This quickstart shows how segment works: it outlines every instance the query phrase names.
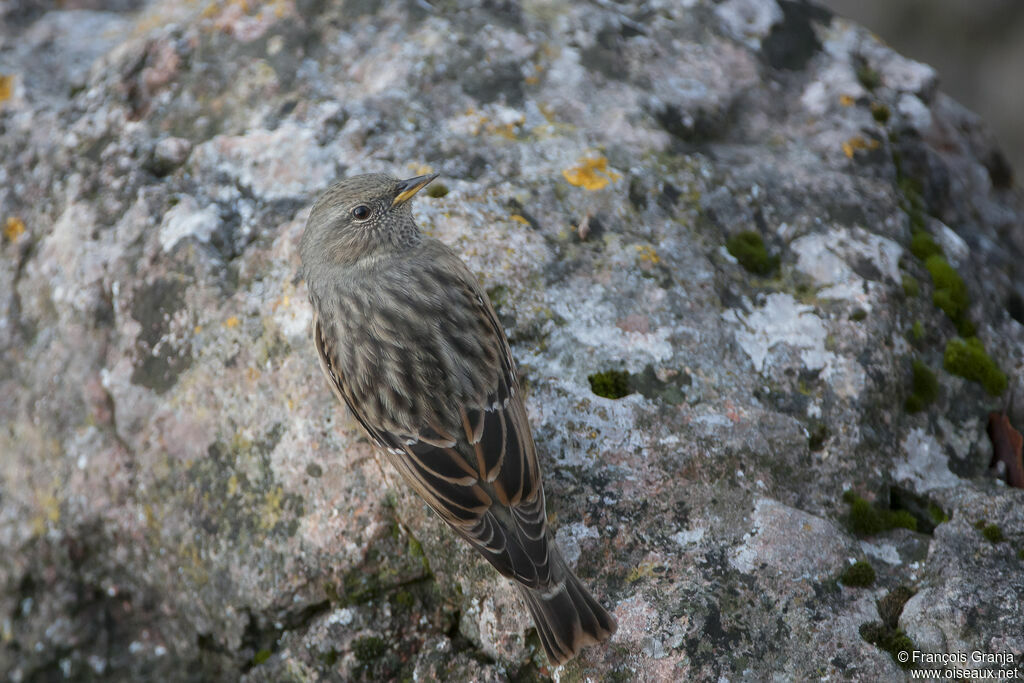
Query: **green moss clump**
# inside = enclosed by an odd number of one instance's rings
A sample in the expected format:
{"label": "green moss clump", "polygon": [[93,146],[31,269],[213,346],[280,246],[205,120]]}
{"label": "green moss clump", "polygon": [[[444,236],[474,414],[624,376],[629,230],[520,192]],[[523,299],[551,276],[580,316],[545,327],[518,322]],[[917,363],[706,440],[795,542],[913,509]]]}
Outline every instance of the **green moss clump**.
{"label": "green moss clump", "polygon": [[917,531],[917,520],[911,513],[905,510],[883,510],[883,519],[888,529],[901,528]]}
{"label": "green moss clump", "polygon": [[[912,236],[916,236],[918,231],[924,232],[924,228],[927,223],[927,217],[924,199],[922,195],[922,185],[919,180],[899,173],[898,185],[902,196],[901,207],[907,214],[912,230]],[[894,161],[899,169],[901,163],[898,154],[894,153]],[[936,246],[937,253],[941,253],[941,249]],[[923,260],[927,257],[917,256]]]}
{"label": "green moss clump", "polygon": [[912,236],[910,244],[910,251],[920,260],[925,261],[932,256],[942,256],[943,252],[930,233],[923,229],[916,228],[912,230]]}
{"label": "green moss clump", "polygon": [[412,606],[415,602],[414,597],[410,591],[406,590],[399,590],[393,597],[393,602],[397,605],[408,608]]}
{"label": "green moss clump", "polygon": [[859,322],[864,320],[868,315],[867,311],[861,308],[859,308],[851,312],[849,317],[851,321]]}
{"label": "green moss clump", "polygon": [[932,521],[936,526],[949,521],[950,517],[940,506],[934,503],[928,503],[928,512]]}
{"label": "green moss clump", "polygon": [[925,330],[923,324],[918,320],[914,322],[914,323],[911,329],[911,340],[916,343],[923,341],[925,337]]}
{"label": "green moss clump", "polygon": [[808,437],[808,447],[812,452],[816,452],[822,449],[830,435],[828,427],[825,421],[813,420],[807,425]]}
{"label": "green moss clump", "polygon": [[863,535],[872,535],[878,533],[884,529],[884,525],[882,521],[880,511],[876,510],[867,500],[857,498],[851,502],[848,520],[851,528],[855,533]]}
{"label": "green moss clump", "polygon": [[628,372],[616,370],[605,370],[588,376],[588,380],[591,386],[593,393],[604,398],[616,399],[624,397],[632,393],[630,385],[630,375]]}
{"label": "green moss clump", "polygon": [[386,588],[382,584],[382,578],[379,574],[358,569],[354,569],[343,576],[343,584],[339,593],[339,603],[343,605],[351,605],[364,604],[378,598]]}
{"label": "green moss clump", "polygon": [[842,574],[839,579],[845,586],[854,587],[868,587],[874,584],[876,577],[875,571],[869,563],[861,560],[856,562],[848,567]]}
{"label": "green moss clump", "polygon": [[864,640],[889,653],[901,668],[907,669],[915,667],[912,661],[900,662],[899,652],[910,652],[914,650],[914,643],[902,630],[893,628],[879,622],[868,622],[860,626],[859,633]]}
{"label": "green moss clump", "polygon": [[1006,540],[1001,528],[997,525],[993,524],[987,524],[981,528],[982,536],[991,543],[996,544],[1000,543]]}
{"label": "green moss clump", "polygon": [[962,321],[966,321],[965,316],[969,303],[966,285],[955,269],[950,265],[942,255],[934,254],[925,260],[925,265],[932,277],[934,284],[933,303],[945,312],[950,319],[960,327]]}
{"label": "green moss clump", "polygon": [[272,653],[269,649],[262,649],[255,653],[253,660],[253,665],[259,665],[265,662],[271,657]]}
{"label": "green moss clump", "polygon": [[857,68],[856,73],[857,78],[861,85],[871,92],[881,85],[881,76],[879,72],[866,64],[863,64]]}
{"label": "green moss clump", "polygon": [[357,660],[364,663],[375,660],[384,654],[387,650],[387,645],[382,638],[374,636],[366,636],[355,639],[352,644],[352,651]]}
{"label": "green moss clump", "polygon": [[432,198],[440,198],[446,196],[449,192],[447,186],[442,183],[433,183],[426,188],[426,194]]}
{"label": "green moss clump", "polygon": [[1024,561],[1024,548],[1020,548],[1017,552],[1017,556],[1020,560]]}
{"label": "green moss clump", "polygon": [[799,300],[804,303],[809,303],[813,301],[816,293],[816,289],[809,281],[799,280],[794,284],[794,292]]}
{"label": "green moss clump", "polygon": [[915,359],[912,366],[912,390],[905,402],[905,409],[911,413],[919,412],[936,400],[938,393],[938,383],[935,373],[925,364]]}
{"label": "green moss clump", "polygon": [[944,368],[951,373],[979,383],[985,388],[988,393],[994,396],[1002,394],[1007,389],[1007,379],[1005,375],[986,352],[982,343],[977,337],[971,337],[966,339],[954,338],[947,343],[944,354]]}
{"label": "green moss clump", "polygon": [[916,298],[920,292],[920,288],[918,280],[909,274],[903,274],[902,279],[902,285],[905,296],[909,298]]}
{"label": "green moss clump", "polygon": [[890,109],[884,104],[876,102],[871,104],[871,113],[876,122],[883,124],[887,123],[891,115]]}
{"label": "green moss clump", "polygon": [[421,543],[416,538],[409,534],[408,541],[408,550],[412,556],[420,559],[423,569],[427,574],[431,574],[432,572],[429,562]]}
{"label": "green moss clump", "polygon": [[859,535],[868,536],[896,528],[904,528],[917,531],[917,520],[907,510],[888,510],[877,508],[866,500],[847,490],[842,497],[850,505],[848,523],[852,531]]}
{"label": "green moss clump", "polygon": [[727,251],[737,259],[742,266],[750,272],[764,276],[771,274],[779,266],[779,257],[770,255],[760,234],[753,231],[745,231],[730,237],[726,243]]}

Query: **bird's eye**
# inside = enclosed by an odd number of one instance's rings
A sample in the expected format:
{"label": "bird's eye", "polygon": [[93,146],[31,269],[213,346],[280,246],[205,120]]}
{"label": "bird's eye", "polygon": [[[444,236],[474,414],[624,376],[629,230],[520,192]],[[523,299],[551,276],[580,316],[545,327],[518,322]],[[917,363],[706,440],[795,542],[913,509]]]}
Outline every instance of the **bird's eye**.
{"label": "bird's eye", "polygon": [[352,214],[355,219],[360,221],[365,220],[370,216],[371,212],[368,206],[363,205],[359,205],[352,209]]}

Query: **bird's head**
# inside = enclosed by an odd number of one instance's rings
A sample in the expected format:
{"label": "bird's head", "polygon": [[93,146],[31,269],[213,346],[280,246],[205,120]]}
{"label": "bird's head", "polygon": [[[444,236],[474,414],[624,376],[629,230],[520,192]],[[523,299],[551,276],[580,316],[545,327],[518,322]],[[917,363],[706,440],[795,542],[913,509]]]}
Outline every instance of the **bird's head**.
{"label": "bird's head", "polygon": [[352,265],[390,250],[407,248],[419,242],[419,232],[412,217],[410,200],[420,190],[437,177],[437,173],[400,180],[385,174],[367,174],[344,179],[331,187],[314,203],[299,247],[304,269],[322,264],[337,265]]}

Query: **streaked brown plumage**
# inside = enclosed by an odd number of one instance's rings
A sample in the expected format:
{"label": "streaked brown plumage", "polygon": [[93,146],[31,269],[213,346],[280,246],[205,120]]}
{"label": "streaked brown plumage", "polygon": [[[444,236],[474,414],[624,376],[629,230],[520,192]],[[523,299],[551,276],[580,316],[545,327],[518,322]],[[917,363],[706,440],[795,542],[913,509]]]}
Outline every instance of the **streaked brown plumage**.
{"label": "streaked brown plumage", "polygon": [[548,533],[541,473],[508,342],[485,293],[456,254],[444,244],[420,233],[412,217],[409,199],[436,176],[422,176],[401,182],[383,174],[352,177],[331,187],[314,205],[300,244],[303,271],[314,312],[314,340],[322,368],[333,389],[392,464],[427,503],[503,575],[516,581],[531,613],[550,661],[560,665],[584,647],[608,639],[616,629],[615,620],[597,603],[564,562]]}

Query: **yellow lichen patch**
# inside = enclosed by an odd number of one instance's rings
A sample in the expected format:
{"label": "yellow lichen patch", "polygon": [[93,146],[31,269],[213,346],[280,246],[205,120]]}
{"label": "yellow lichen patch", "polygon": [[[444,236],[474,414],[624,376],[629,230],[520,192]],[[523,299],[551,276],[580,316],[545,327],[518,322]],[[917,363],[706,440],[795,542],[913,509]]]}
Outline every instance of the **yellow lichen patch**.
{"label": "yellow lichen patch", "polygon": [[271,19],[271,14],[274,19],[279,19],[294,12],[294,4],[289,0],[215,0],[205,6],[200,13],[200,19],[215,19],[215,25],[220,29],[232,30],[232,23],[245,16],[254,17],[263,22]]}
{"label": "yellow lichen patch", "polygon": [[202,330],[202,325],[196,325],[194,328],[194,334],[199,334]]}
{"label": "yellow lichen patch", "polygon": [[240,324],[240,319],[236,316],[231,316],[224,322],[224,326],[230,329],[237,328]]}
{"label": "yellow lichen patch", "polygon": [[546,103],[538,103],[538,108],[542,115],[544,116],[548,123],[556,123],[555,111],[553,107]]}
{"label": "yellow lichen patch", "polygon": [[871,151],[877,149],[880,145],[880,141],[873,139],[868,139],[858,135],[853,137],[842,143],[842,148],[844,153],[848,158],[852,158],[856,151],[863,150]]}
{"label": "yellow lichen patch", "polygon": [[478,111],[471,107],[458,117],[453,129],[465,134],[477,136],[483,133],[500,136],[512,140],[518,139],[525,121],[525,117],[515,110],[503,107],[490,108],[487,113]]}
{"label": "yellow lichen patch", "polygon": [[519,214],[511,214],[509,217],[510,220],[526,225],[530,225],[529,220]]}
{"label": "yellow lichen patch", "polygon": [[0,74],[0,103],[10,99],[13,94],[14,75]]}
{"label": "yellow lichen patch", "polygon": [[227,496],[234,496],[238,489],[238,479],[237,475],[233,474],[229,477],[227,484]]}
{"label": "yellow lichen patch", "polygon": [[844,94],[839,96],[839,101],[842,106],[847,107],[852,106],[855,102],[855,98],[846,94]]}
{"label": "yellow lichen patch", "polygon": [[513,122],[499,124],[495,123],[486,125],[485,128],[487,132],[496,135],[509,139],[516,139],[518,135],[518,129],[525,121],[521,119]]}
{"label": "yellow lichen patch", "polygon": [[19,217],[7,217],[3,231],[3,235],[7,240],[12,242],[18,239],[26,230],[24,222]]}
{"label": "yellow lichen patch", "polygon": [[59,521],[60,517],[60,509],[59,502],[55,496],[51,493],[43,497],[42,504],[47,520],[51,523],[55,523]]}
{"label": "yellow lichen patch", "polygon": [[539,63],[534,65],[535,75],[527,76],[524,80],[524,82],[529,85],[537,85],[540,81],[540,75],[544,70],[545,67]]}
{"label": "yellow lichen patch", "polygon": [[411,170],[413,176],[425,175],[433,173],[434,171],[433,167],[428,164],[418,164],[410,163],[407,167]]}
{"label": "yellow lichen patch", "polygon": [[262,512],[260,519],[260,524],[261,528],[269,530],[276,526],[281,517],[283,506],[284,495],[282,487],[279,484],[265,494]]}
{"label": "yellow lichen patch", "polygon": [[636,245],[635,247],[638,253],[638,258],[643,262],[652,264],[656,264],[660,262],[660,258],[655,248],[649,245]]}
{"label": "yellow lichen patch", "polygon": [[190,541],[182,541],[178,546],[176,553],[177,557],[181,560],[178,564],[178,571],[188,580],[199,586],[206,585],[210,579],[208,567],[202,556],[200,548]]}
{"label": "yellow lichen patch", "polygon": [[34,534],[40,535],[46,532],[48,525],[57,523],[60,519],[60,503],[54,494],[49,492],[44,494],[38,495],[38,500],[40,513],[32,518],[32,528]]}
{"label": "yellow lichen patch", "polygon": [[654,569],[657,565],[654,563],[643,563],[630,571],[626,578],[628,583],[634,583],[642,578],[651,577],[654,575]]}
{"label": "yellow lichen patch", "polygon": [[594,191],[602,189],[611,182],[621,177],[619,174],[609,169],[607,159],[603,156],[581,159],[576,165],[562,172],[564,178],[572,185]]}
{"label": "yellow lichen patch", "polygon": [[525,121],[524,116],[513,110],[502,109],[493,112],[493,117],[481,116],[480,125],[486,133],[499,136],[512,140],[516,140]]}
{"label": "yellow lichen patch", "polygon": [[156,530],[158,527],[156,516],[152,506],[150,503],[146,503],[143,508],[143,510],[147,528],[151,530]]}

